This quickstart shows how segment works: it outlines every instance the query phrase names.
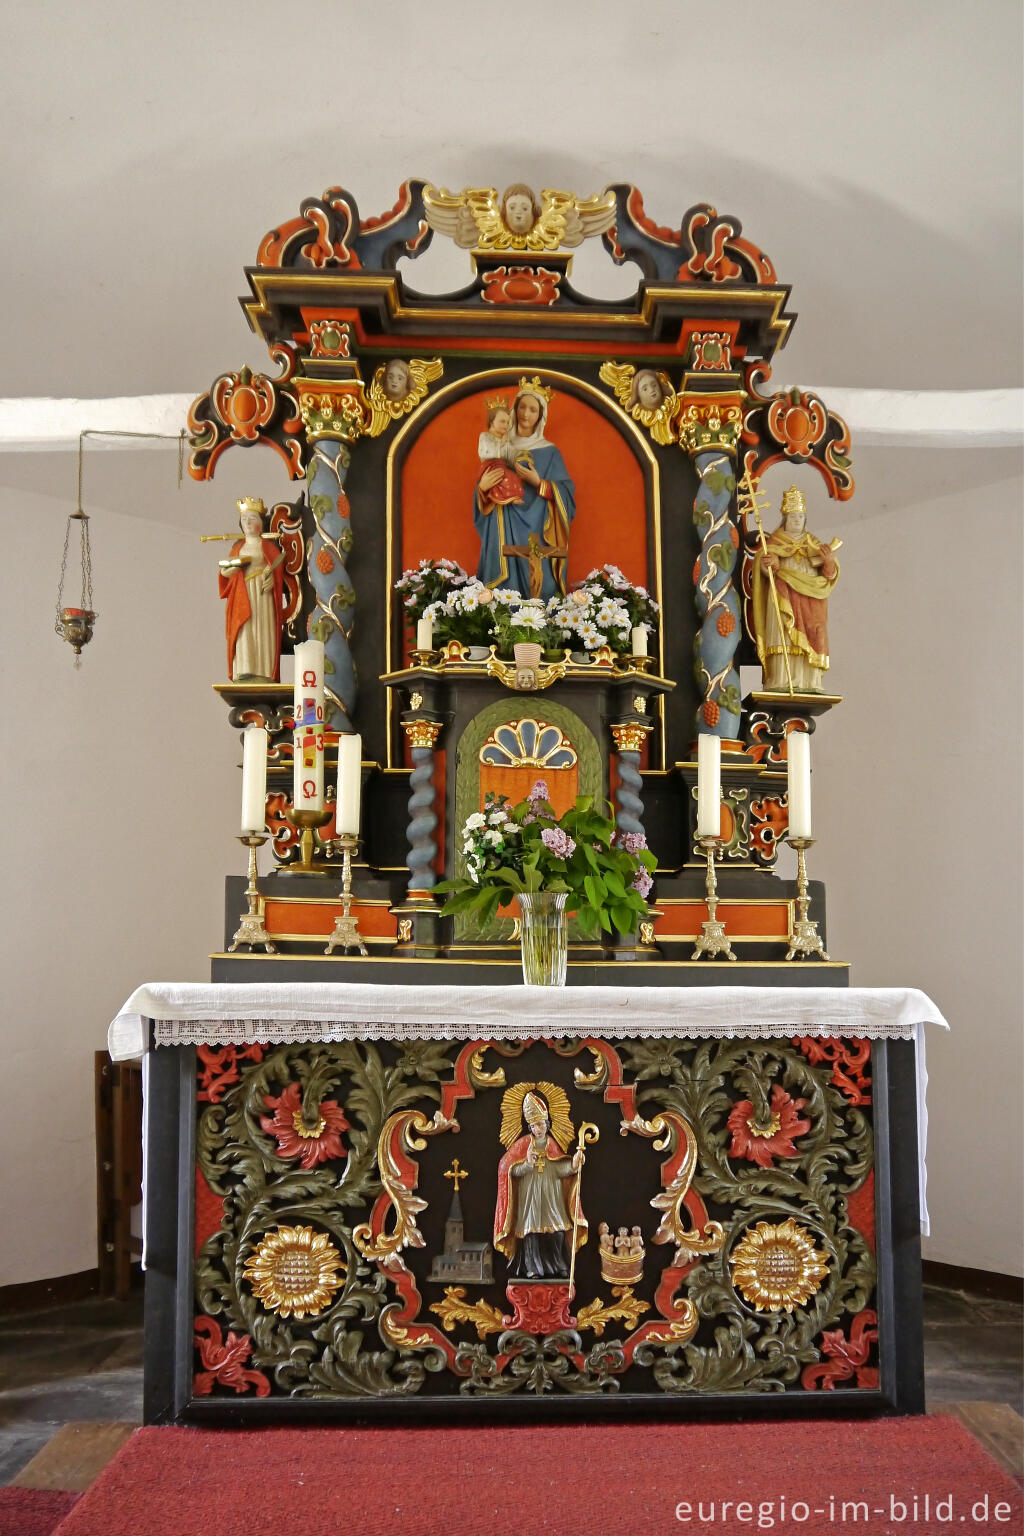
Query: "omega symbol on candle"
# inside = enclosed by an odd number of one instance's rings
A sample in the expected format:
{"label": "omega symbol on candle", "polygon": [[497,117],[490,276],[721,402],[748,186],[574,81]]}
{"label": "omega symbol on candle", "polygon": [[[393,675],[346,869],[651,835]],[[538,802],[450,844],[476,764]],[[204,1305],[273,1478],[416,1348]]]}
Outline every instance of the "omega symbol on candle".
{"label": "omega symbol on candle", "polygon": [[303,780],[303,795],[304,799],[311,799],[315,797],[316,787],[315,781],[311,779]]}

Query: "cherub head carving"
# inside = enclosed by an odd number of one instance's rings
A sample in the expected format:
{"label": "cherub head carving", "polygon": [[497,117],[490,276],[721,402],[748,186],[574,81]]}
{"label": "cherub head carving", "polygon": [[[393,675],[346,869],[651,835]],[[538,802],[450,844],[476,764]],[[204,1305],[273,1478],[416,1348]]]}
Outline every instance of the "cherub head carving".
{"label": "cherub head carving", "polygon": [[397,403],[405,399],[412,388],[412,379],[408,364],[401,358],[391,358],[385,366],[382,384],[383,393],[388,399]]}
{"label": "cherub head carving", "polygon": [[533,191],[528,185],[519,183],[511,185],[505,189],[501,199],[500,210],[502,219],[509,231],[515,235],[524,236],[532,230],[541,214],[541,205],[537,200]]}
{"label": "cherub head carving", "polygon": [[638,406],[649,411],[657,410],[663,403],[666,397],[665,391],[657,372],[647,368],[639,370],[634,376],[628,402],[629,407]]}

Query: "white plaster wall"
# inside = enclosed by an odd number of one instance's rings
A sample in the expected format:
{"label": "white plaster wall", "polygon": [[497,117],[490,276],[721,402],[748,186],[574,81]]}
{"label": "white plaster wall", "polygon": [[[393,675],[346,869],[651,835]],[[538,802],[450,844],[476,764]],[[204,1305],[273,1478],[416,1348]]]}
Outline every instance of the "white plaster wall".
{"label": "white plaster wall", "polygon": [[844,536],[840,583],[831,606],[832,680],[846,702],[822,721],[813,743],[815,818],[814,872],[828,882],[830,954],[850,961],[855,985],[916,985],[933,996],[952,1028],[928,1033],[929,1193],[932,1233],[924,1255],[949,1264],[1022,1274],[1022,1168],[1021,861],[1021,660],[1022,490],[1019,455],[944,452],[920,463],[921,488],[906,485],[915,455],[872,449],[857,456],[857,494],[847,508],[816,504],[815,529]]}
{"label": "white plaster wall", "polygon": [[[71,650],[52,630],[65,515],[75,504],[26,493],[0,493],[0,516],[5,552],[4,602],[0,605],[0,715],[7,725],[2,777],[6,854],[0,901],[5,1006],[0,1014],[0,1046],[6,1090],[0,1126],[5,1240],[0,1247],[0,1285],[82,1271],[96,1265],[93,1052],[104,1047],[106,1025],[135,984],[147,978],[209,979],[207,954],[219,945],[224,871],[242,866],[233,833],[235,740],[209,681],[223,674],[223,633],[209,548],[169,520],[175,510],[172,462],[165,454],[149,511],[163,499],[163,521],[96,511],[91,521],[98,626],[76,672]],[[63,458],[73,496],[74,460]]]}

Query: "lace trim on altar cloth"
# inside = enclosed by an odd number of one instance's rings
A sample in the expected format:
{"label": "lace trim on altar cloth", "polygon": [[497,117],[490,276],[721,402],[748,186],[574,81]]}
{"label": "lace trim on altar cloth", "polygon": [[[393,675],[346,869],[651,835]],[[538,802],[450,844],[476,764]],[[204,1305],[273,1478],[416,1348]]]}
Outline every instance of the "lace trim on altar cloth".
{"label": "lace trim on altar cloth", "polygon": [[[690,1027],[681,1019],[646,1022],[636,1017],[620,1024],[592,1018],[587,1021],[565,1021],[552,1028],[551,1022],[531,1028],[519,1018],[501,1024],[491,1020],[481,1033],[467,1030],[465,1022],[442,1023],[411,1020],[406,1022],[255,1019],[209,1020],[154,1020],[155,1046],[275,1044],[354,1041],[401,1042],[412,1040],[524,1040],[530,1038],[576,1038],[637,1039],[660,1038],[700,1039],[721,1037],[758,1039],[781,1038],[812,1034],[817,1038],[836,1038],[835,1032],[809,1027],[805,1021],[767,1021],[760,1026],[702,1020],[699,1027]],[[899,1020],[846,1023],[841,1034],[846,1038],[915,1039],[917,1025]]]}

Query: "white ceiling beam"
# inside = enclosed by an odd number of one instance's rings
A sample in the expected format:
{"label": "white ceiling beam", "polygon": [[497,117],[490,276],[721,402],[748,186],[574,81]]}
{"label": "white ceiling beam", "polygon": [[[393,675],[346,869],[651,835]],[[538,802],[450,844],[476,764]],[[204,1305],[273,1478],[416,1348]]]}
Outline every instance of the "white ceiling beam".
{"label": "white ceiling beam", "polygon": [[[962,448],[1009,448],[1024,445],[1024,389],[924,391],[855,389],[822,387],[813,391],[849,425],[854,453],[859,446]],[[48,452],[77,449],[80,431],[162,433],[173,439],[183,430],[193,394],[163,394],[146,396],[87,399],[37,397],[0,399],[0,451]],[[89,448],[121,449],[165,446],[158,440],[127,437],[89,438]]]}

